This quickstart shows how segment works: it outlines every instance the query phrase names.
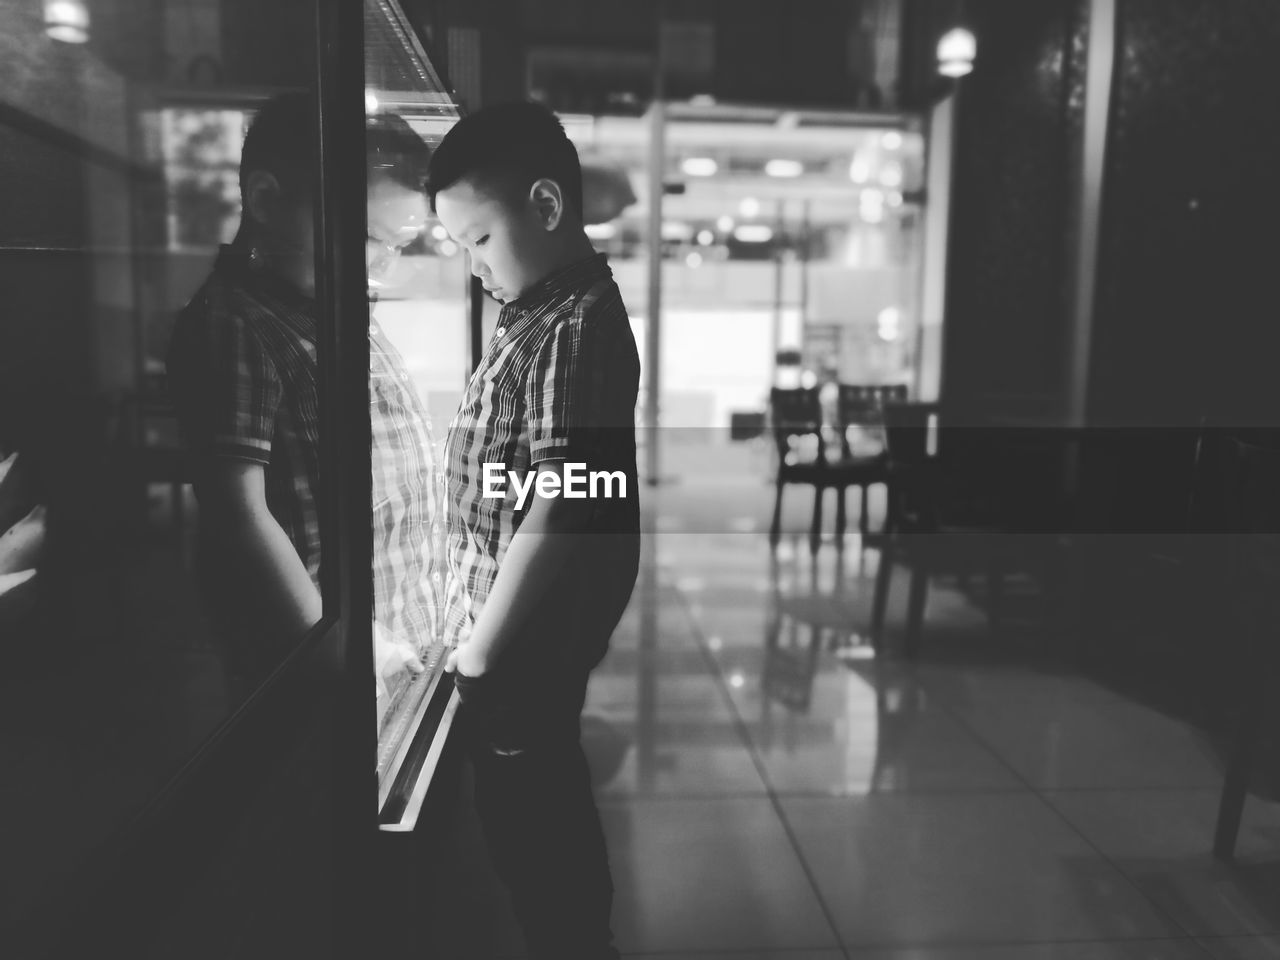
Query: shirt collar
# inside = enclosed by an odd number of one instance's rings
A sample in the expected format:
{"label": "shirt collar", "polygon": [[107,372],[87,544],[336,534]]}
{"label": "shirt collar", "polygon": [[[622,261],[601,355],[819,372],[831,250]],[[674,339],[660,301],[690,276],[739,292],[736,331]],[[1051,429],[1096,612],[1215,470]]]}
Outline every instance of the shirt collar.
{"label": "shirt collar", "polygon": [[599,252],[582,259],[576,261],[544,278],[519,297],[504,305],[506,311],[516,314],[523,314],[555,301],[598,280],[613,275],[607,264],[607,255]]}

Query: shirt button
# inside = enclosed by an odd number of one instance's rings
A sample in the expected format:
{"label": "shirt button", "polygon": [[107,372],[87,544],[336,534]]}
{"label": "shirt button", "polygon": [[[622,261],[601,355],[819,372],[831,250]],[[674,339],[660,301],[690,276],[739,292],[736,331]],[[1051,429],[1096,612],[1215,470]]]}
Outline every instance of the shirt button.
{"label": "shirt button", "polygon": [[505,334],[506,330],[505,326],[498,326],[495,331],[495,337],[501,337]]}

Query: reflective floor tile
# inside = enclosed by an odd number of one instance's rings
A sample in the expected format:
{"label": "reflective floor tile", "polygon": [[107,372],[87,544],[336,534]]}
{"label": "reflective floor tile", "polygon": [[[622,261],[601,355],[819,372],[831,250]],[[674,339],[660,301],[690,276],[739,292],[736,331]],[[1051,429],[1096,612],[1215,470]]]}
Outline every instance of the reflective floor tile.
{"label": "reflective floor tile", "polygon": [[640,649],[685,651],[698,649],[696,633],[683,602],[676,593],[661,590],[654,599],[642,599],[638,586],[630,607],[610,637],[608,657],[619,651]]}
{"label": "reflective floor tile", "polygon": [[669,654],[657,659],[652,674],[598,673],[591,680],[583,722],[583,743],[596,780],[598,796],[654,795],[762,795],[768,792],[719,681],[704,669],[700,674],[683,673]]}
{"label": "reflective floor tile", "polygon": [[613,923],[619,949],[625,952],[727,951],[835,948],[839,945],[773,805],[765,799],[602,802],[601,807],[616,890]]}
{"label": "reflective floor tile", "polygon": [[764,765],[771,787],[780,792],[862,793],[890,790],[1025,790],[1022,781],[909,680],[898,681],[838,667],[811,680],[808,702],[802,708],[785,702],[786,695],[794,693],[794,684],[777,691],[766,680],[757,680],[732,691],[735,704],[746,721],[752,746]]}
{"label": "reflective floor tile", "polygon": [[1192,940],[1150,940],[965,946],[948,946],[870,950],[850,950],[850,960],[1207,960],[1206,952]]}
{"label": "reflective floor tile", "polygon": [[[639,748],[626,753],[611,775],[603,775],[595,790],[599,798],[623,797],[764,796],[769,792],[748,752],[742,748],[674,747],[658,745],[649,755]],[[593,772],[596,765],[592,759]]]}
{"label": "reflective floor tile", "polygon": [[1188,932],[1197,935],[1266,934],[1280,932],[1280,805],[1248,798],[1236,848],[1236,862],[1230,866],[1215,859],[1211,852],[1219,798],[1218,790],[1162,791],[1086,791],[1046,794],[1046,798],[1091,843]]}
{"label": "reflective floor tile", "polygon": [[1013,707],[1030,702],[1058,704],[1086,702],[1119,702],[1122,698],[1111,690],[1087,678],[1071,673],[1012,666],[937,664],[922,663],[916,668],[915,675],[919,683],[946,705],[959,709],[970,708],[976,705],[1001,705]]}
{"label": "reflective floor tile", "polygon": [[1204,939],[1199,941],[1209,957],[1215,960],[1280,960],[1280,937],[1247,937],[1242,938]]}
{"label": "reflective floor tile", "polygon": [[1035,796],[1008,794],[905,795],[885,794],[841,800],[783,798],[783,809],[847,946],[1072,940],[1162,938],[1181,933],[1052,810]]}
{"label": "reflective floor tile", "polygon": [[639,703],[652,700],[656,708],[703,715],[711,712],[729,714],[728,703],[712,668],[700,650],[672,650],[638,651],[617,650],[610,653],[590,675],[587,706],[613,710],[636,710]]}
{"label": "reflective floor tile", "polygon": [[1205,736],[1187,724],[1140,705],[1124,701],[1095,701],[1036,699],[994,700],[951,707],[957,717],[1035,788],[1188,788],[1217,785],[1221,778],[1221,768]]}

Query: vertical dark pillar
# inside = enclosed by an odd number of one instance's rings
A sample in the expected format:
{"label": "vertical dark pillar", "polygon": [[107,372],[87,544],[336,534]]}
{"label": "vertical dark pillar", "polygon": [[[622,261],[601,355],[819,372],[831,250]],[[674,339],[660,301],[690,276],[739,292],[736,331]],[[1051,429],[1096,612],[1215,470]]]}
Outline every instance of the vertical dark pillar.
{"label": "vertical dark pillar", "polygon": [[944,402],[956,417],[979,422],[997,417],[1044,418],[1055,416],[1062,404],[1064,341],[1068,320],[1069,246],[1073,189],[1077,187],[1071,168],[1079,152],[1087,23],[1085,4],[1075,0],[1029,3],[1013,0],[969,4],[966,24],[979,38],[976,71],[959,82],[944,355]]}

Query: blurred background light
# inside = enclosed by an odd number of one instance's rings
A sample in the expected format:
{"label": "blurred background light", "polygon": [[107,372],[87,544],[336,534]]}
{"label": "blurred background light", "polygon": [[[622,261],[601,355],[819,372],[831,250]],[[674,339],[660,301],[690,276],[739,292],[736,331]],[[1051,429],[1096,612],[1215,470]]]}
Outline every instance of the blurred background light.
{"label": "blurred background light", "polygon": [[718,164],[713,158],[705,157],[690,157],[683,159],[682,170],[687,176],[696,177],[705,177],[714,176],[718,169]]}
{"label": "blurred background light", "polygon": [[765,163],[765,173],[769,176],[779,178],[792,178],[800,176],[803,172],[803,165],[798,161],[790,159],[771,159]]}
{"label": "blurred background light", "polygon": [[958,27],[950,31],[941,38],[937,46],[938,69],[942,75],[955,78],[965,76],[971,72],[976,55],[976,38],[971,31]]}
{"label": "blurred background light", "polygon": [[663,221],[661,228],[661,235],[663,240],[683,241],[687,241],[692,238],[693,230],[691,226],[687,223],[679,221]]}
{"label": "blurred background light", "polygon": [[851,162],[849,174],[851,181],[857,184],[866,183],[870,178],[870,161],[862,154],[857,154]]}
{"label": "blurred background light", "polygon": [[67,43],[82,44],[87,42],[89,38],[90,17],[88,7],[84,0],[44,0],[44,20],[46,33],[52,39]]}
{"label": "blurred background light", "polygon": [[898,307],[890,306],[881,310],[877,317],[877,334],[879,338],[887,342],[893,342],[900,338],[901,330],[901,312]]}
{"label": "blurred background light", "polygon": [[885,195],[880,189],[863,189],[859,196],[859,216],[868,223],[880,223],[884,217]]}
{"label": "blurred background light", "polygon": [[767,243],[773,238],[773,232],[771,228],[765,225],[753,224],[745,224],[736,228],[733,232],[734,238],[740,242],[749,243]]}

